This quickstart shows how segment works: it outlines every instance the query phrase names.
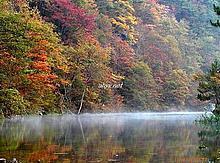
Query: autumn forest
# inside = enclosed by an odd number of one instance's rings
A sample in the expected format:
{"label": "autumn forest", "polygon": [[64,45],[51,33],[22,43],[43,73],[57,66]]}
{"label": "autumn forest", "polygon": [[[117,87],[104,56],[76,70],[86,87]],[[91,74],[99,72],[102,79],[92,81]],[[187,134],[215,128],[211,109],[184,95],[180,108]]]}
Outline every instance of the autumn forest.
{"label": "autumn forest", "polygon": [[207,0],[0,0],[0,116],[8,117],[12,115],[36,114],[40,112],[51,113],[59,113],[70,112],[74,113],[89,112],[150,111],[183,110],[187,108],[199,108],[206,103],[197,100],[198,76],[209,69],[214,60],[220,58],[220,47],[219,29],[213,26],[209,21],[219,19],[213,9],[213,0]]}

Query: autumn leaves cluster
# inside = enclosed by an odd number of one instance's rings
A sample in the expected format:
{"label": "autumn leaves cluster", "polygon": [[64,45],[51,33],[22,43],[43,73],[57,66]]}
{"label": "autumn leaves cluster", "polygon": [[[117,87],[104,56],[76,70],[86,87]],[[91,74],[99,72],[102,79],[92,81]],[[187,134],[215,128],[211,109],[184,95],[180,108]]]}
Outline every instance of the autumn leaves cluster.
{"label": "autumn leaves cluster", "polygon": [[[131,1],[119,0],[57,0],[0,0],[0,111],[5,117],[17,114],[28,114],[37,113],[42,110],[46,112],[64,112],[68,110],[74,112],[78,110],[84,91],[85,95],[83,102],[83,111],[116,111],[124,106],[140,110],[152,108],[162,109],[168,106],[190,105],[195,92],[190,76],[196,71],[201,69],[204,57],[199,50],[203,49],[208,41],[214,41],[201,35],[202,40],[195,40],[193,27],[190,23],[192,16],[187,22],[185,15],[178,16],[178,4],[173,3],[173,9],[156,0]],[[97,86],[103,83],[113,85],[123,83],[123,87],[116,89],[101,89]],[[193,14],[194,10],[190,10],[186,14]]]}

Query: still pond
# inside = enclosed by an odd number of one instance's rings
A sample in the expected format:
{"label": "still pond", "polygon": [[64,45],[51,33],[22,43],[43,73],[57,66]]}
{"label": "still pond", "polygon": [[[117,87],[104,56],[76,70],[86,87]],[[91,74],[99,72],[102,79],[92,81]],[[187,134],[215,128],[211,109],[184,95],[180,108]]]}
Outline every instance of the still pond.
{"label": "still pond", "polygon": [[41,116],[23,117],[18,117],[11,119],[0,120],[0,158],[4,158],[10,161],[14,158],[19,162],[25,163],[38,162],[66,162],[81,163],[85,162],[90,163],[106,163],[110,162],[133,163],[180,163],[191,162],[196,163],[218,161],[218,152],[220,153],[219,143],[214,141],[219,138],[217,134],[212,140],[211,145],[207,136],[204,128],[196,123],[195,120],[200,118],[203,113],[199,112],[182,112],[176,113],[172,112],[170,113],[122,113],[100,114],[82,114],[78,116],[74,115]]}

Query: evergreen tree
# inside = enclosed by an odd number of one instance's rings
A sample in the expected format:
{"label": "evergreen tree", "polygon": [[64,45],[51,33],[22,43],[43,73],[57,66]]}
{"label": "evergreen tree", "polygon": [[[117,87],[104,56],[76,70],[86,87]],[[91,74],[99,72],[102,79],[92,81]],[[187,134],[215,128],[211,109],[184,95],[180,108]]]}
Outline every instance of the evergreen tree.
{"label": "evergreen tree", "polygon": [[200,82],[199,83],[198,92],[199,90],[198,98],[199,100],[204,101],[210,101],[214,103],[215,103],[215,108],[213,111],[213,112],[215,115],[219,115],[220,113],[220,62],[216,60],[215,60],[211,67],[211,69],[205,74],[198,77],[200,78],[198,78]]}
{"label": "evergreen tree", "polygon": [[[217,15],[220,15],[220,6],[216,6],[215,4],[213,5],[214,11]],[[220,22],[218,19],[216,22],[212,22],[210,19],[210,21],[213,26],[220,27]]]}
{"label": "evergreen tree", "polygon": [[[209,72],[199,77],[200,82],[199,85],[198,89],[199,93],[197,97],[198,99],[202,101],[206,101],[208,100],[213,102],[214,104],[215,102],[215,108],[212,112],[216,115],[220,115],[220,62],[216,60],[212,63],[212,64],[211,68]],[[217,15],[220,15],[220,7],[215,5],[213,5],[214,11]],[[220,27],[220,23],[218,19],[215,23],[210,20],[211,25],[215,26],[216,27]]]}

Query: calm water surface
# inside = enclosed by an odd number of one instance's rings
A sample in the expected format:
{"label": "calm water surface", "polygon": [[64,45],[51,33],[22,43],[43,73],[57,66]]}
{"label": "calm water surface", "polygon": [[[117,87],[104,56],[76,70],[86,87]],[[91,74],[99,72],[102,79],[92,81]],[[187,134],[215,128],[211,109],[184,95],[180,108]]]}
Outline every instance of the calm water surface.
{"label": "calm water surface", "polygon": [[195,163],[207,162],[207,158],[203,156],[198,152],[200,140],[198,134],[200,130],[194,121],[200,117],[202,113],[192,113],[134,113],[100,114],[83,114],[79,116],[73,115],[52,116],[34,117],[16,118],[9,120],[0,120],[0,158],[4,157],[10,160],[14,157],[21,162],[76,162],[80,163],[87,162],[93,163],[100,162],[145,163],[160,163],[191,162]]}

